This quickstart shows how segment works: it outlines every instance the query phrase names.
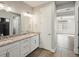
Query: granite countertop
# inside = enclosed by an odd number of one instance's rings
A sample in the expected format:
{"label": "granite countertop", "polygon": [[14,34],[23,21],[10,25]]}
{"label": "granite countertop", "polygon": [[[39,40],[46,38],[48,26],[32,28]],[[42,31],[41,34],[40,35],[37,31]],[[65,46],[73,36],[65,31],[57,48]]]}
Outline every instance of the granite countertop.
{"label": "granite countertop", "polygon": [[4,46],[5,45],[10,44],[14,42],[18,41],[32,37],[39,34],[40,33],[27,33],[29,34],[25,34],[21,35],[23,34],[19,35],[6,38],[0,40],[0,47]]}

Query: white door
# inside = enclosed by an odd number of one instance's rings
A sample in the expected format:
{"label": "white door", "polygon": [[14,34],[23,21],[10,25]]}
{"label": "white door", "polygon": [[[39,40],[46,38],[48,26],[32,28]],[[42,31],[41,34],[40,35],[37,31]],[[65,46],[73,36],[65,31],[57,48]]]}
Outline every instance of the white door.
{"label": "white door", "polygon": [[52,33],[54,29],[53,28],[54,25],[51,23],[53,23],[52,20],[54,20],[53,15],[53,11],[55,10],[51,8],[53,7],[54,9],[53,3],[52,6],[50,5],[45,6],[41,8],[40,9],[40,16],[39,14],[40,20],[40,47],[43,48],[50,50],[52,49],[52,45],[53,41],[52,43],[53,35]]}
{"label": "white door", "polygon": [[36,44],[36,39],[34,35],[31,39],[31,52],[37,48],[35,48]]}
{"label": "white door", "polygon": [[20,45],[21,51],[20,50],[21,53],[22,58],[23,57],[27,56],[30,52],[30,38],[26,39],[25,39],[20,42],[21,46]]}

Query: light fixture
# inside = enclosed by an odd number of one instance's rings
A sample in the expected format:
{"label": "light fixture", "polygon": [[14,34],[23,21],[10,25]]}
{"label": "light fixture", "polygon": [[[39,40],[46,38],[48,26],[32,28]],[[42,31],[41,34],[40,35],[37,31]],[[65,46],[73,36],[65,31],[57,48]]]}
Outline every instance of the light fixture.
{"label": "light fixture", "polygon": [[11,20],[7,19],[6,18],[6,22],[9,22]]}
{"label": "light fixture", "polygon": [[4,9],[5,8],[4,4],[0,3],[0,9]]}
{"label": "light fixture", "polygon": [[65,8],[56,10],[57,13],[66,12],[74,11],[74,7],[68,7],[70,8]]}
{"label": "light fixture", "polygon": [[8,11],[12,11],[12,8],[10,7],[6,7],[6,9],[4,10]]}
{"label": "light fixture", "polygon": [[24,12],[23,13],[24,16],[32,17],[34,15]]}
{"label": "light fixture", "polygon": [[11,11],[13,11],[12,8],[5,4],[1,3],[0,4],[0,10]]}

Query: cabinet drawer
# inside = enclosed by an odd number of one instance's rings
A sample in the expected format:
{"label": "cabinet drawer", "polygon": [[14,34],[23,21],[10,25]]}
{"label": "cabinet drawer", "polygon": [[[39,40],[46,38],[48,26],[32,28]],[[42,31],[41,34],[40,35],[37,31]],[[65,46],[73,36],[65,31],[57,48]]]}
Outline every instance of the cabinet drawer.
{"label": "cabinet drawer", "polygon": [[31,39],[25,39],[20,41],[22,42],[20,43],[25,43],[29,41]]}
{"label": "cabinet drawer", "polygon": [[24,39],[26,40],[22,40],[20,43],[22,48],[24,46],[30,45],[30,40],[28,39]]}
{"label": "cabinet drawer", "polygon": [[8,47],[8,49],[15,47],[21,44],[20,43],[19,41],[17,42],[15,42],[7,45]]}

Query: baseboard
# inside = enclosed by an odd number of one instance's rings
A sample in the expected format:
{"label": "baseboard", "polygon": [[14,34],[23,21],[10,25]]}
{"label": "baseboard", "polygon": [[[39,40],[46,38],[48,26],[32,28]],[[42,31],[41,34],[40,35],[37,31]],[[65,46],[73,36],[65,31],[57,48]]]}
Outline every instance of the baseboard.
{"label": "baseboard", "polygon": [[54,53],[56,52],[57,48],[55,48],[53,49],[49,50]]}
{"label": "baseboard", "polygon": [[[57,48],[53,48],[55,49],[45,49],[47,50],[48,50],[54,53],[56,52]],[[40,46],[39,48],[41,48]],[[42,48],[44,49],[46,48]]]}

